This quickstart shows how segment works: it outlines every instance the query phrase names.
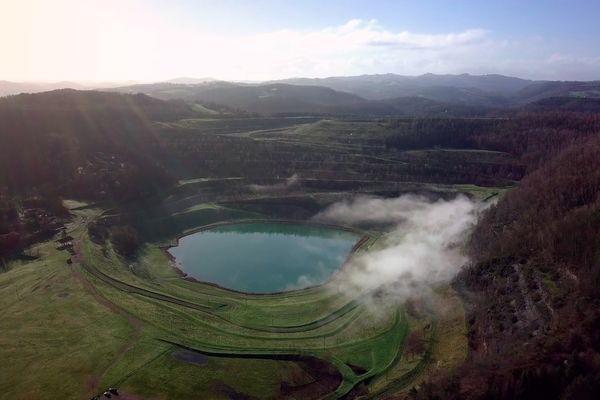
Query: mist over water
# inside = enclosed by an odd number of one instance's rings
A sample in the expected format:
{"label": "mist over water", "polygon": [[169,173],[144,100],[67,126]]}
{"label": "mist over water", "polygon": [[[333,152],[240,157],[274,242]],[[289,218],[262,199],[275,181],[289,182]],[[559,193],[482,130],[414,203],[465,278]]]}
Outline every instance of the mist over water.
{"label": "mist over water", "polygon": [[353,200],[336,203],[315,217],[317,220],[351,225],[364,224],[380,224],[391,225],[392,229],[377,241],[369,251],[356,254],[344,268],[344,272],[337,276],[338,281],[333,287],[353,298],[360,293],[367,302],[374,296],[400,302],[410,297],[422,294],[436,284],[449,281],[468,260],[463,248],[469,233],[476,221],[482,205],[462,195],[450,200],[431,200],[421,196],[405,195],[394,199],[385,199],[370,197],[359,197]]}

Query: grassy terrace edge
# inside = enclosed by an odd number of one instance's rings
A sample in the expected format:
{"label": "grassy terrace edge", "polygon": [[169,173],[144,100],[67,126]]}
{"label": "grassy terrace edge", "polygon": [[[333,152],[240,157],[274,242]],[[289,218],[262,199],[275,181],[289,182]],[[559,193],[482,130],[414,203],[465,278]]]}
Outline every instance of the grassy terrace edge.
{"label": "grassy terrace edge", "polygon": [[[321,350],[296,348],[292,353],[278,349],[268,349],[258,352],[249,349],[214,346],[208,343],[177,341],[161,338],[155,338],[179,346],[214,355],[219,354],[229,357],[237,355],[247,357],[253,354],[262,357],[290,357],[295,354],[325,359],[336,367],[342,375],[343,379],[338,389],[326,398],[338,398],[345,395],[359,384],[387,371],[393,364],[397,364],[402,354],[402,344],[409,331],[409,326],[405,317],[401,318],[397,309],[394,326],[397,330],[396,343],[391,347],[395,348],[394,357],[376,368],[371,368],[366,373],[358,375],[354,373],[342,359]],[[192,233],[224,225],[242,223],[264,222],[271,223],[314,224],[339,229],[343,229],[363,234],[361,238],[354,246],[349,257],[357,251],[363,251],[372,246],[374,241],[369,242],[370,236],[363,231],[355,228],[328,224],[320,224],[309,221],[266,219],[240,219],[231,221],[223,221],[196,227],[185,232],[186,235]],[[253,327],[245,326],[244,328],[271,333],[280,333],[303,332],[329,325],[360,306],[356,300],[352,300],[324,317],[310,322],[297,325],[282,327]],[[289,296],[300,297],[307,293],[311,294],[327,285],[329,281],[319,286],[285,292],[268,294],[257,294],[238,292],[217,287],[220,293],[229,293],[236,296],[242,296],[247,299],[265,297],[272,299],[285,298]],[[203,312],[211,313],[213,309],[217,315],[230,308],[232,304],[211,308],[206,306],[183,301],[179,303],[181,299],[166,297],[157,293],[160,301],[173,301],[180,306],[196,309],[201,308]],[[431,357],[431,350],[429,347],[423,356],[423,362],[419,364],[418,369],[422,370],[429,364]],[[410,376],[416,375],[416,371],[412,371],[408,374],[401,376],[401,381],[410,383]],[[434,344],[436,332],[432,332],[432,337],[428,342]],[[194,282],[196,286],[214,286],[209,284]],[[126,290],[137,290],[125,283]],[[225,320],[220,314],[220,320]],[[99,272],[91,270],[90,273]]]}
{"label": "grassy terrace edge", "polygon": [[[404,346],[407,337],[431,320],[430,315],[408,316],[403,305],[386,310],[380,320],[368,320],[369,314],[359,299],[338,298],[327,290],[329,281],[319,286],[275,294],[248,294],[182,279],[170,266],[163,250],[164,242],[150,244],[145,247],[138,261],[132,263],[118,256],[110,246],[101,246],[91,241],[87,232],[87,224],[104,213],[98,207],[72,207],[73,221],[69,226],[69,234],[75,238],[76,254],[71,265],[67,265],[64,253],[56,251],[54,241],[49,241],[38,246],[47,266],[82,286],[85,290],[76,296],[91,296],[99,308],[119,322],[120,332],[112,347],[88,373],[92,383],[79,390],[91,396],[101,387],[117,385],[130,393],[144,393],[143,380],[170,372],[164,368],[178,368],[191,376],[202,374],[203,368],[183,366],[171,357],[179,347],[204,353],[212,360],[222,359],[225,365],[245,365],[249,362],[278,362],[296,357],[311,357],[325,361],[337,370],[342,379],[336,389],[320,398],[334,399],[343,397],[350,392],[368,398],[374,393],[398,392],[409,388],[430,370],[433,360],[444,356],[435,354],[434,344],[443,339],[444,332],[432,331],[425,332],[427,346],[416,365],[406,358]],[[364,233],[350,254],[376,248],[383,232],[369,232],[326,224],[330,227]],[[302,221],[290,220],[240,218],[196,227],[193,232],[225,224],[257,222],[302,224]],[[261,397],[272,397],[261,387],[247,389]],[[182,384],[171,389],[174,393],[193,394]],[[22,270],[16,267],[0,277],[1,281]],[[389,390],[383,392],[378,388],[384,375]],[[43,274],[43,269],[29,269],[28,274]],[[100,331],[91,335],[102,337]],[[57,309],[58,314],[68,310]]]}

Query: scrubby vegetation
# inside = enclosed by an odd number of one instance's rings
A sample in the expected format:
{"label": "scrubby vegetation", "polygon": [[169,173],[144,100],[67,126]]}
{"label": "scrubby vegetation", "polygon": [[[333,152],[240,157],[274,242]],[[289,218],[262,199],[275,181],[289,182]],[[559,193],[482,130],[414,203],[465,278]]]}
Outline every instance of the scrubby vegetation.
{"label": "scrubby vegetation", "polygon": [[[559,135],[550,130],[543,134],[551,139],[538,151],[537,138],[529,138],[536,163],[530,167],[533,171],[484,215],[473,233],[470,246],[475,261],[472,266],[464,270],[455,283],[474,307],[470,321],[470,359],[455,376],[429,384],[413,394],[418,398],[474,398],[497,399],[507,398],[586,399],[595,397],[600,379],[600,330],[599,295],[600,275],[599,262],[600,226],[598,222],[600,183],[600,140],[599,131],[593,124],[583,137],[565,127]],[[564,124],[573,127],[568,119]]]}
{"label": "scrubby vegetation", "polygon": [[[538,396],[543,393],[545,398],[582,398],[596,391],[600,376],[600,315],[599,311],[600,285],[599,253],[600,237],[600,205],[598,195],[600,191],[600,137],[594,136],[569,147],[524,179],[521,184],[486,214],[473,235],[473,251],[480,263],[466,273],[464,278],[468,287],[484,295],[484,300],[475,315],[472,340],[487,362],[493,362],[502,368],[486,396],[505,397],[511,393]],[[521,343],[519,354],[511,354],[509,343]],[[484,342],[488,349],[481,349]]]}
{"label": "scrubby vegetation", "polygon": [[110,240],[116,252],[125,257],[133,258],[135,255],[141,243],[139,235],[135,229],[130,226],[124,225],[126,226],[115,226],[110,231]]}

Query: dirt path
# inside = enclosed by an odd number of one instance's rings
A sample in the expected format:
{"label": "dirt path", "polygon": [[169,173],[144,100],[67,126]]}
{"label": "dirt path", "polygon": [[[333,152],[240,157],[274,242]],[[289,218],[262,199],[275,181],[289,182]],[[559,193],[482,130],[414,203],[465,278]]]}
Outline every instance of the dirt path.
{"label": "dirt path", "polygon": [[139,339],[141,333],[142,321],[137,318],[102,295],[83,275],[81,271],[83,259],[80,249],[80,243],[77,239],[74,243],[75,253],[72,258],[73,262],[71,270],[76,279],[80,282],[85,290],[94,297],[97,302],[107,308],[112,312],[126,319],[133,329],[133,333],[124,345],[118,350],[117,354],[109,363],[99,375],[90,378],[86,384],[87,391],[86,400],[104,391],[99,386],[103,378],[111,368],[115,365],[124,357],[127,352],[133,348]]}

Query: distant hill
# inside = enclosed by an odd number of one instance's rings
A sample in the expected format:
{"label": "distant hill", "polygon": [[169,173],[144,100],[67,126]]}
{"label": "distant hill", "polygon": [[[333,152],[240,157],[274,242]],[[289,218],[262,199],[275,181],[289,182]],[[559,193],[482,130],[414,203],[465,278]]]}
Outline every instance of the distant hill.
{"label": "distant hill", "polygon": [[[62,89],[90,90],[111,88],[121,86],[125,83],[120,83],[112,82],[89,82],[83,83],[67,81],[53,82],[21,82],[1,81],[0,79],[0,97],[25,93],[37,93]],[[134,82],[128,82],[125,84],[134,84]]]}
{"label": "distant hill", "polygon": [[330,110],[333,114],[356,115],[375,117],[386,117],[390,116],[397,117],[421,117],[425,116],[436,117],[470,117],[483,116],[492,112],[493,108],[489,107],[438,101],[422,97],[401,97],[375,101],[366,101],[358,105],[340,107]]}
{"label": "distant hill", "polygon": [[[418,76],[408,76],[393,74],[384,74],[380,75],[366,75],[345,77],[315,78],[297,78],[282,80],[277,82],[301,85],[322,86],[345,92],[352,93],[370,100],[377,100],[400,97],[419,96],[441,101],[457,101],[470,102],[477,101],[488,96],[509,96],[531,84],[534,81],[500,75],[472,75],[468,74],[452,75],[446,75],[426,74]],[[451,93],[460,93],[457,98]],[[465,98],[465,94],[473,99]]]}
{"label": "distant hill", "polygon": [[80,84],[72,82],[39,83],[25,82],[20,82],[0,81],[0,96],[4,96],[23,93],[35,93],[60,89],[70,88],[71,89],[82,89],[85,87]]}
{"label": "distant hill", "polygon": [[553,81],[549,82],[538,82],[525,87],[514,94],[514,101],[520,104],[533,102],[542,99],[552,97],[596,98],[600,98],[600,81],[579,82],[577,81]]}
{"label": "distant hill", "polygon": [[[386,74],[326,78],[322,79],[298,78],[259,84],[252,84],[217,81],[196,83],[190,78],[182,78],[167,82],[127,86],[108,90],[126,93],[142,93],[164,100],[180,99],[193,104],[208,105],[209,109],[227,112],[257,113],[266,115],[287,114],[353,115],[368,116],[486,116],[495,111],[512,112],[523,108],[534,111],[574,111],[597,112],[594,102],[584,100],[600,98],[600,82],[563,82],[535,81],[499,75],[444,75],[426,74],[419,76],[407,76]],[[559,102],[555,99],[543,102],[539,100],[559,97],[572,100]]]}
{"label": "distant hill", "polygon": [[214,79],[209,77],[201,78],[184,77],[180,77],[172,79],[171,79],[164,82],[178,84],[198,84],[217,81]]}
{"label": "distant hill", "polygon": [[221,104],[231,108],[253,113],[269,114],[292,113],[326,113],[345,107],[352,107],[367,104],[366,100],[358,96],[323,87],[280,84],[252,85],[223,82],[213,82],[204,84],[190,85],[163,83],[131,86],[115,89],[121,92],[132,93],[143,93],[163,100],[180,99],[190,102]]}
{"label": "distant hill", "polygon": [[446,97],[449,101],[410,96],[377,100],[367,100],[359,96],[325,87],[284,84],[279,83],[260,85],[254,85],[225,82],[213,82],[196,85],[188,85],[164,83],[137,85],[113,89],[125,93],[143,93],[163,100],[180,99],[193,103],[223,105],[230,109],[253,113],[266,114],[321,114],[377,116],[442,115],[469,116],[487,112],[493,102],[482,101],[476,106],[471,104],[477,102],[452,102],[452,96]]}
{"label": "distant hill", "polygon": [[[543,111],[578,110],[597,113],[594,101],[578,100],[600,98],[600,81],[579,82],[575,81],[536,81],[494,74],[485,75],[457,74],[440,75],[427,73],[419,76],[387,74],[321,78],[296,78],[260,83],[250,83],[219,81],[212,78],[179,77],[163,82],[118,86],[110,82],[91,84],[68,82],[46,83],[23,83],[0,81],[0,96],[24,93],[35,93],[63,88],[104,90],[125,93],[141,93],[163,100],[178,99],[207,109],[209,113],[254,113],[268,115],[284,114],[391,115],[397,116],[412,115],[445,115],[466,116],[497,109],[515,110],[526,105],[526,109]],[[568,101],[557,102],[556,98],[573,99]],[[556,99],[543,102],[538,101],[550,98]]]}
{"label": "distant hill", "polygon": [[328,88],[281,84],[253,85],[232,85],[220,86],[207,85],[195,94],[195,99],[207,102],[225,104],[231,107],[258,113],[289,113],[320,112],[332,108],[357,105],[365,103],[365,100],[355,95],[336,91]]}

